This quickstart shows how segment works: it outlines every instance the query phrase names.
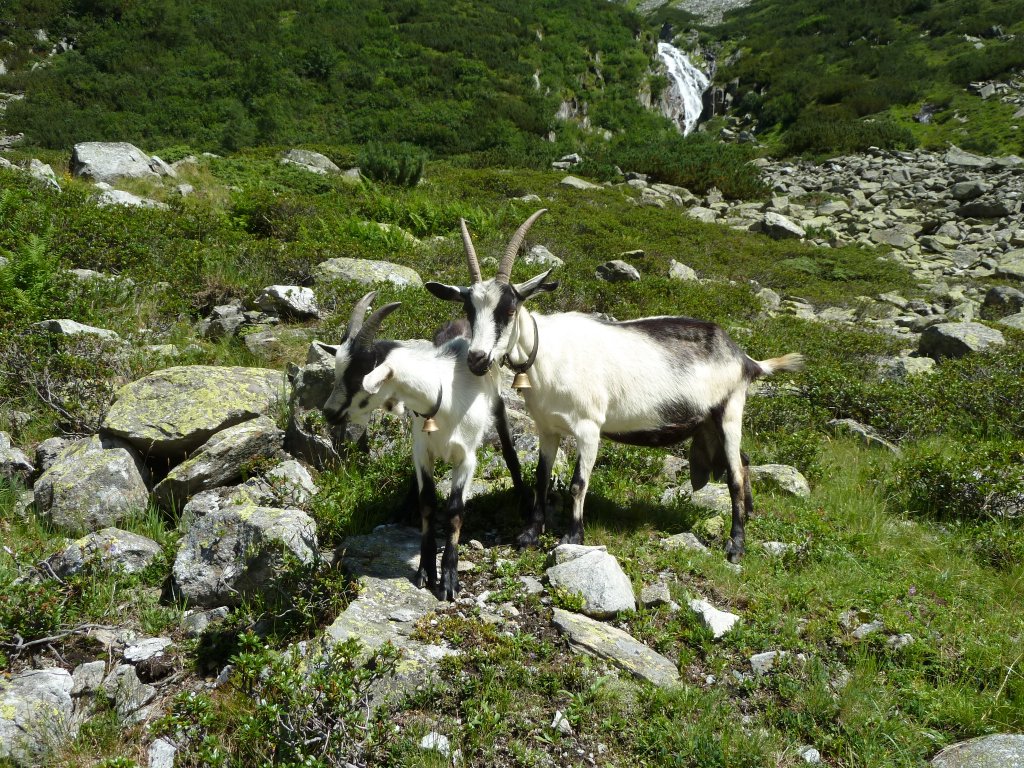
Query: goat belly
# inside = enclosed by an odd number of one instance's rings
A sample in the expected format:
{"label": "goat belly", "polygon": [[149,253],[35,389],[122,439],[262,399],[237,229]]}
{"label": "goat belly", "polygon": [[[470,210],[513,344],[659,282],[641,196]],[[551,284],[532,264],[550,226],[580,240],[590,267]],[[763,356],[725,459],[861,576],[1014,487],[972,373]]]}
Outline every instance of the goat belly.
{"label": "goat belly", "polygon": [[663,447],[680,443],[693,435],[700,423],[688,422],[684,423],[668,424],[655,429],[616,433],[602,433],[604,437],[616,442],[645,447]]}

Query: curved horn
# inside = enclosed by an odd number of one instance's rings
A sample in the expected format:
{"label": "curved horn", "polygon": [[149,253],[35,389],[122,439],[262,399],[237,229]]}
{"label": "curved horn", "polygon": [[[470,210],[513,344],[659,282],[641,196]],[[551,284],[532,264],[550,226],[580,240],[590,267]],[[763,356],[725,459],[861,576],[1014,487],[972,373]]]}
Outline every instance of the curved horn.
{"label": "curved horn", "polygon": [[459,222],[467,257],[468,266],[472,282],[477,283],[482,282],[482,276],[475,249],[464,218],[460,218]]}
{"label": "curved horn", "polygon": [[509,242],[498,269],[495,279],[497,283],[508,283],[510,278],[512,266],[524,239],[530,227],[548,209],[540,209],[530,216],[517,230]]}
{"label": "curved horn", "polygon": [[357,335],[363,325],[365,315],[371,304],[376,297],[377,291],[371,291],[363,296],[355,305],[352,312],[342,342]]}
{"label": "curved horn", "polygon": [[361,349],[368,349],[383,321],[389,314],[401,306],[401,302],[395,302],[381,307],[370,315],[362,326],[354,340],[355,347]]}

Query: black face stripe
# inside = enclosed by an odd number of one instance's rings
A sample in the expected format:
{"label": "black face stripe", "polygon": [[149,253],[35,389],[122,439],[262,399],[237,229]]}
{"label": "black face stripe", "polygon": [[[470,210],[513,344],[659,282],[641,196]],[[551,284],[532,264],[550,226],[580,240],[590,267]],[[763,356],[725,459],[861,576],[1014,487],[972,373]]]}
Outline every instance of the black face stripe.
{"label": "black face stripe", "polygon": [[389,353],[397,347],[399,343],[389,340],[375,341],[369,349],[350,349],[349,364],[341,377],[345,392],[345,399],[338,413],[344,413],[349,410],[356,395],[362,391],[362,382],[366,375],[376,368],[385,359]]}
{"label": "black face stripe", "polygon": [[500,339],[515,314],[518,304],[515,294],[510,286],[502,286],[501,294],[494,311],[495,339],[495,344]]}

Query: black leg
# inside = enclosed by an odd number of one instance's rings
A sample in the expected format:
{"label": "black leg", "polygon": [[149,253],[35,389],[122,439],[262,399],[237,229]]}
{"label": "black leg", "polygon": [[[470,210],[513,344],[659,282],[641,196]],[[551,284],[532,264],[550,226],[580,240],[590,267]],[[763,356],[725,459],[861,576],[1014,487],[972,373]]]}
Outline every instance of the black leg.
{"label": "black leg", "polygon": [[[561,538],[560,543],[567,544],[584,544],[584,533],[582,515],[574,515],[570,525],[570,532]],[[585,493],[587,485],[584,481],[581,471],[581,460],[578,456],[576,463],[573,476],[572,483],[570,487],[571,494],[574,500],[574,512],[578,504],[576,503],[581,495]]]}
{"label": "black leg", "polygon": [[540,446],[540,454],[536,471],[536,480],[532,519],[518,538],[516,544],[518,548],[532,547],[539,545],[539,537],[544,531],[547,494],[550,486],[552,471],[558,445],[558,438],[555,436],[546,441],[542,435]]}
{"label": "black leg", "polygon": [[442,583],[445,600],[454,600],[456,595],[461,589],[458,578],[458,547],[464,512],[463,489],[457,486],[452,488],[448,503],[449,525],[448,537],[442,559]]}
{"label": "black leg", "polygon": [[511,476],[514,487],[519,498],[519,505],[523,522],[529,522],[532,503],[531,491],[526,487],[522,479],[520,462],[509,430],[505,405],[499,396],[495,406],[494,415],[495,423],[501,446],[503,457]]}
{"label": "black leg", "polygon": [[418,468],[417,472],[419,479],[419,501],[421,520],[421,548],[420,561],[415,585],[420,588],[425,586],[433,590],[437,582],[437,571],[436,560],[437,548],[434,527],[434,514],[437,503],[436,488],[432,475],[422,468]]}

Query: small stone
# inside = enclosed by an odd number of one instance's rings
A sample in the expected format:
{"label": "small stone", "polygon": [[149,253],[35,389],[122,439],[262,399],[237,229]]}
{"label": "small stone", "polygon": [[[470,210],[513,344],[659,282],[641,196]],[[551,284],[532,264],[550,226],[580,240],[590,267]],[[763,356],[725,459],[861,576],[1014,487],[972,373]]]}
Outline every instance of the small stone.
{"label": "small stone", "polygon": [[769,651],[756,654],[749,659],[753,672],[758,675],[766,674],[772,670],[780,660],[790,655],[787,651]]}
{"label": "small stone", "polygon": [[450,755],[450,743],[448,737],[432,731],[422,738],[419,745],[421,749],[437,751],[446,756]]}
{"label": "small stone", "polygon": [[640,600],[641,604],[648,608],[656,607],[671,604],[671,597],[668,586],[663,582],[657,582],[644,586],[641,590]]}
{"label": "small stone", "polygon": [[902,634],[891,636],[886,643],[889,648],[895,650],[901,649],[913,643],[914,639],[913,635],[908,633],[902,633]]}
{"label": "small stone", "polygon": [[725,635],[740,619],[738,615],[720,610],[704,599],[697,598],[688,600],[689,607],[699,615],[705,627],[712,632],[714,639],[718,639]]}
{"label": "small stone", "polygon": [[862,624],[853,630],[852,634],[854,638],[861,640],[884,629],[883,621],[877,620]]}
{"label": "small stone", "polygon": [[147,638],[136,641],[131,645],[125,648],[123,655],[124,660],[130,663],[135,664],[162,655],[167,648],[173,644],[169,638],[163,637],[156,638]]}
{"label": "small stone", "polygon": [[674,535],[661,540],[661,545],[666,548],[671,549],[685,549],[706,554],[711,551],[691,532],[686,532]]}
{"label": "small stone", "polygon": [[763,550],[772,557],[781,557],[786,554],[795,550],[794,545],[777,541],[764,541],[761,544]]}
{"label": "small stone", "polygon": [[820,752],[812,746],[808,745],[797,747],[796,753],[805,763],[815,765],[821,764],[822,763]]}
{"label": "small stone", "polygon": [[673,259],[670,262],[668,275],[670,279],[685,281],[694,281],[698,280],[697,274],[692,268]]}
{"label": "small stone", "polygon": [[1024,768],[1024,734],[994,734],[963,741],[946,747],[933,758],[930,764],[933,768]]}
{"label": "small stone", "polygon": [[148,751],[148,768],[174,768],[174,764],[177,747],[171,740],[166,737],[160,737],[151,744]]}
{"label": "small stone", "polygon": [[556,710],[553,720],[550,727],[562,734],[567,736],[572,735],[573,731],[572,727],[565,715],[560,710]]}
{"label": "small stone", "polygon": [[519,580],[523,585],[527,595],[535,595],[542,594],[544,590],[542,583],[534,577],[525,575],[520,575]]}
{"label": "small stone", "polygon": [[95,694],[100,688],[106,673],[106,663],[102,659],[78,665],[72,674],[73,684],[71,691],[72,697]]}
{"label": "small stone", "polygon": [[221,622],[228,616],[230,609],[226,606],[222,606],[206,610],[197,610],[190,613],[183,618],[182,625],[189,637],[199,637],[210,625]]}
{"label": "small stone", "polygon": [[598,266],[596,273],[598,278],[608,282],[630,282],[639,281],[641,278],[639,271],[633,266],[622,260],[615,259]]}

